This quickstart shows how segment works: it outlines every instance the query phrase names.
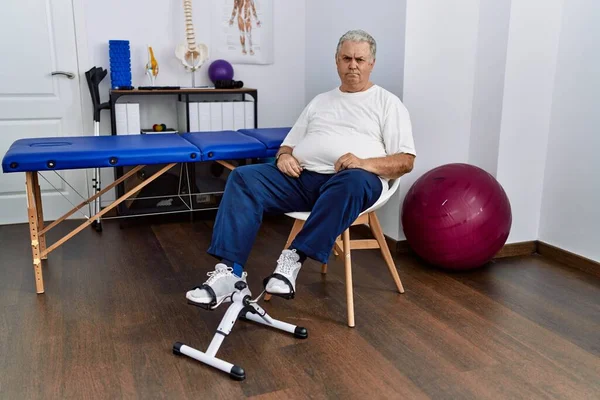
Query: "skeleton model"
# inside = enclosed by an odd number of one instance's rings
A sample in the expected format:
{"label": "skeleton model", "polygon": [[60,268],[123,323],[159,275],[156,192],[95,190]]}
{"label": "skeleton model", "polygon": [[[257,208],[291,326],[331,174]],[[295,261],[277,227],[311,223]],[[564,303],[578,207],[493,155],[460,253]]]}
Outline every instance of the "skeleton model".
{"label": "skeleton model", "polygon": [[192,71],[192,86],[195,86],[195,71],[199,69],[208,58],[208,47],[204,44],[196,44],[192,15],[192,0],[183,0],[185,20],[186,41],[178,45],[175,52],[176,56],[182,63],[186,69]]}
{"label": "skeleton model", "polygon": [[248,42],[248,50],[250,55],[254,55],[254,51],[252,47],[252,15],[256,20],[257,27],[261,27],[261,23],[258,19],[254,0],[234,0],[233,8],[229,25],[233,25],[234,19],[237,13],[237,19],[240,36],[240,41],[242,48],[242,54],[247,54],[246,45],[246,37]]}

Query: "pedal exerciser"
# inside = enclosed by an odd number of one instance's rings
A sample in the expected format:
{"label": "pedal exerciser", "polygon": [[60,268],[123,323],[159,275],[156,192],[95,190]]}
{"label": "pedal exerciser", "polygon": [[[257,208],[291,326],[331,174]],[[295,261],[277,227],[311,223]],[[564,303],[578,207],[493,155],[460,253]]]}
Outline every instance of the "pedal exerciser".
{"label": "pedal exerciser", "polygon": [[305,339],[309,336],[306,328],[298,326],[275,319],[268,315],[266,311],[257,304],[266,291],[263,291],[256,299],[252,299],[252,295],[245,281],[237,281],[235,285],[235,291],[229,296],[217,304],[202,305],[188,301],[188,303],[208,310],[213,310],[227,300],[231,302],[220,323],[213,338],[205,352],[200,351],[180,342],[176,342],[173,346],[173,354],[178,355],[185,355],[229,374],[232,379],[241,381],[247,377],[243,368],[216,357],[218,351],[225,338],[229,335],[238,319],[248,320],[293,334],[296,338]]}

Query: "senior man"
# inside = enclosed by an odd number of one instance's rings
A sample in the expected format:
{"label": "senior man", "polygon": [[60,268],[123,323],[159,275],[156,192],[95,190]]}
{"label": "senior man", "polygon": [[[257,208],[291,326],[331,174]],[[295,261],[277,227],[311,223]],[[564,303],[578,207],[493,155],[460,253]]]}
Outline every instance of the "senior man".
{"label": "senior man", "polygon": [[247,278],[244,267],[265,213],[278,214],[295,211],[311,211],[310,216],[288,249],[282,251],[273,274],[265,279],[265,289],[268,293],[289,298],[294,297],[299,270],[307,257],[326,264],[336,238],[353,223],[360,213],[374,204],[388,185],[388,180],[398,178],[412,170],[416,155],[409,113],[398,97],[370,80],[376,59],[376,43],[372,36],[360,29],[346,32],[339,40],[335,55],[335,62],[341,83],[338,87],[316,96],[305,108],[281,145],[274,164],[257,164],[238,167],[230,174],[216,218],[212,240],[208,253],[219,259],[214,271],[208,272],[208,281],[186,293],[187,299],[196,303],[214,306],[228,300],[236,282]]}

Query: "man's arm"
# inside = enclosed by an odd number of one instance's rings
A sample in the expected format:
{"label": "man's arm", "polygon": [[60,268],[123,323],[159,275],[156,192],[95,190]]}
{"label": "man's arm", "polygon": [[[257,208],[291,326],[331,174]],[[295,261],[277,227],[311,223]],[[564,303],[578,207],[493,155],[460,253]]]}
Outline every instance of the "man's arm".
{"label": "man's arm", "polygon": [[376,158],[370,158],[362,160],[351,154],[347,154],[341,157],[336,164],[336,172],[338,169],[338,162],[341,167],[361,168],[385,178],[392,179],[396,179],[401,176],[412,171],[416,154],[412,132],[412,126],[409,113],[405,106],[397,96],[390,95],[384,103],[381,116],[383,123],[381,132],[383,141],[387,156]]}
{"label": "man's arm", "polygon": [[360,168],[373,173],[384,178],[392,179],[396,179],[407,173],[411,172],[414,166],[414,162],[415,156],[411,154],[405,153],[396,154],[384,157],[361,159],[351,153],[347,153],[338,159],[334,167],[336,172],[345,169]]}
{"label": "man's arm", "polygon": [[282,154],[292,154],[293,150],[293,147],[282,145],[278,151],[276,155],[276,159],[277,158]]}

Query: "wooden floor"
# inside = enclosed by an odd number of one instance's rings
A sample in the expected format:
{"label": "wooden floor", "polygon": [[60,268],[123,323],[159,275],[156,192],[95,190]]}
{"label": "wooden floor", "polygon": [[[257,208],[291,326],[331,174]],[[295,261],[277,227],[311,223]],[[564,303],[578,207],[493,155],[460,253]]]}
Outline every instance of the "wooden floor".
{"label": "wooden floor", "polygon": [[[475,272],[449,273],[428,267],[409,257],[395,257],[406,292],[397,294],[386,267],[376,249],[353,252],[355,292],[356,328],[347,328],[343,264],[332,260],[327,276],[321,276],[318,263],[308,260],[300,274],[297,299],[287,301],[277,297],[263,305],[272,316],[308,328],[309,338],[304,340],[252,323],[239,321],[217,355],[246,369],[247,379],[241,383],[190,358],[174,356],[172,346],[177,340],[205,351],[226,307],[211,312],[187,305],[184,291],[204,281],[215,260],[205,253],[212,235],[209,222],[135,223],[121,228],[116,221],[105,221],[101,236],[88,228],[55,252],[44,266],[45,294],[36,296],[27,225],[0,226],[0,399],[86,399],[149,398],[188,399],[278,398],[516,399],[558,398],[565,399],[600,399],[600,279],[537,256],[503,259]],[[289,219],[266,219],[247,266],[250,287],[258,295],[263,277],[271,273],[292,223]],[[59,227],[49,242],[61,232]]]}

